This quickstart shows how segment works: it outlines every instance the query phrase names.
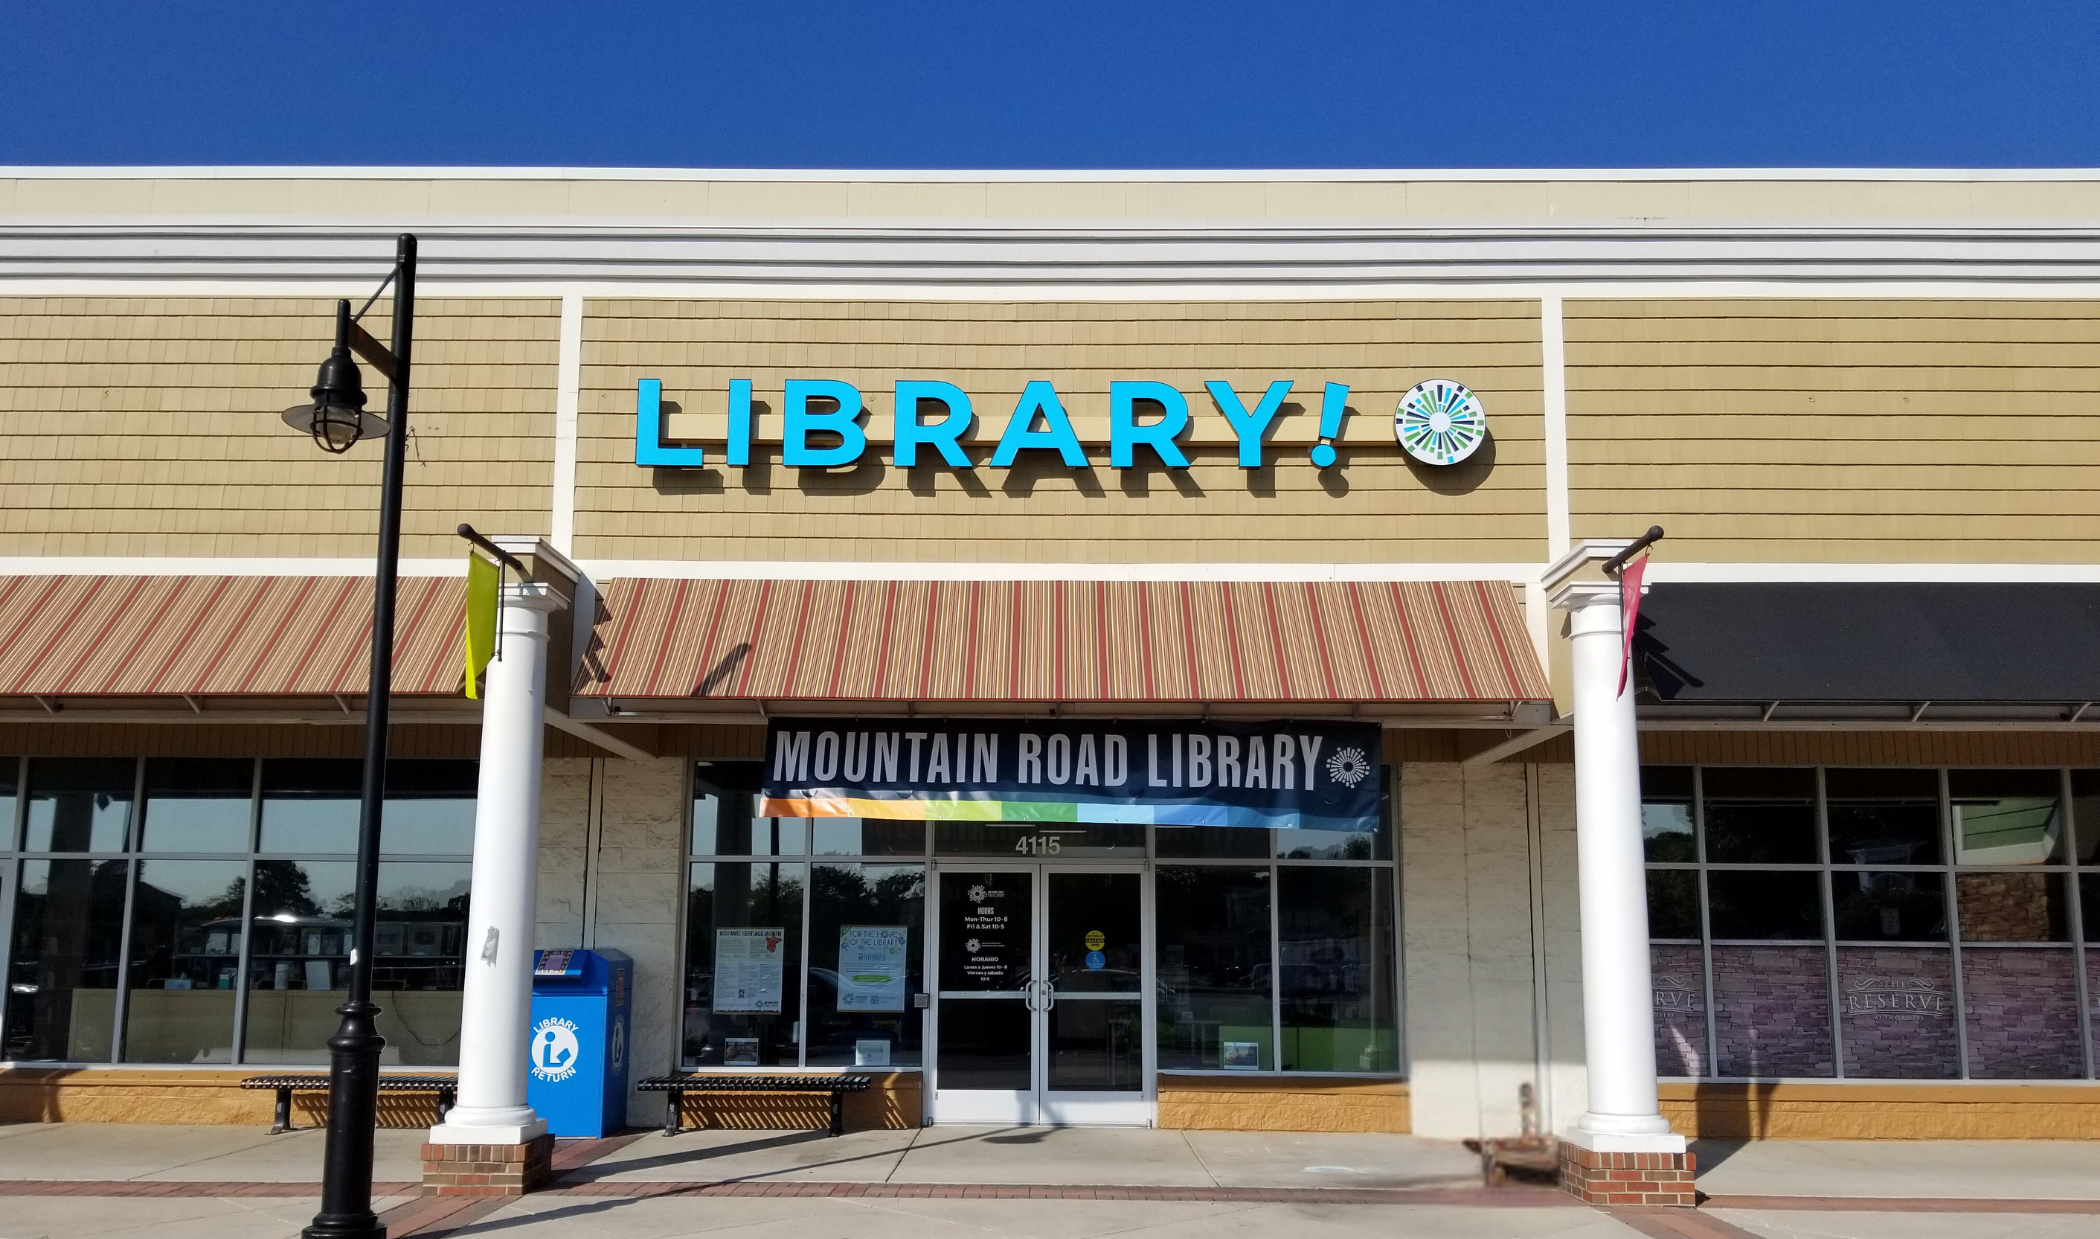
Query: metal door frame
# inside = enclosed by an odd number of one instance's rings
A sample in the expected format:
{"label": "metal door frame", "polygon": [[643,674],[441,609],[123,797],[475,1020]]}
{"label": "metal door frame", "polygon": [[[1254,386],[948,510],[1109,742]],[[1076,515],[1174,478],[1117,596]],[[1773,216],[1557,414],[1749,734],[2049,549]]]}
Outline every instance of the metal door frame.
{"label": "metal door frame", "polygon": [[[930,998],[922,1040],[925,1046],[923,1123],[1006,1123],[1021,1125],[1155,1126],[1157,1119],[1156,1007],[1156,954],[1152,863],[1136,858],[1010,859],[960,856],[930,858],[925,968]],[[1017,1095],[1016,1117],[988,1113],[982,1118],[955,1113],[952,1101],[948,1118],[939,1115],[939,1019],[945,992],[940,987],[941,885],[950,873],[1025,873],[1031,883],[1029,980],[1027,993],[996,998],[960,997],[953,1001],[1022,1001],[1030,1012],[1030,1088]],[[1119,1094],[1081,1094],[1065,1105],[1096,1112],[1057,1117],[1048,1084],[1048,1005],[1042,1005],[1035,988],[1048,985],[1049,878],[1051,873],[1127,873],[1139,878],[1141,1088],[1135,1097]]]}

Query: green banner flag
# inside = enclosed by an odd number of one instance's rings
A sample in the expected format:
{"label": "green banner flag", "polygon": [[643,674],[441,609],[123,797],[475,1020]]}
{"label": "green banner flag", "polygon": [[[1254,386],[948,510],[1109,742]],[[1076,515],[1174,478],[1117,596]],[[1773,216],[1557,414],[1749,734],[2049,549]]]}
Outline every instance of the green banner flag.
{"label": "green banner flag", "polygon": [[464,628],[465,690],[467,698],[480,698],[479,678],[493,657],[495,648],[501,575],[501,565],[470,551],[467,578],[466,605]]}

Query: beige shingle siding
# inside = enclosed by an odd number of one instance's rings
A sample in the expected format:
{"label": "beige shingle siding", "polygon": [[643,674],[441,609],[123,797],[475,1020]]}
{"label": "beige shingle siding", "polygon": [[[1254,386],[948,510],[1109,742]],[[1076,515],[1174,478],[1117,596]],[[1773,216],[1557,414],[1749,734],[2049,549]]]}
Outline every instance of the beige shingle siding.
{"label": "beige shingle siding", "polygon": [[[1539,307],[1530,301],[1220,303],[619,301],[586,302],[579,448],[577,550],[583,557],[662,559],[1140,562],[1524,561],[1544,557]],[[887,425],[895,380],[938,377],[969,393],[979,418],[977,460],[986,458],[1027,380],[1051,379],[1076,422],[1105,418],[1111,380],[1158,379],[1188,395],[1193,417],[1220,422],[1202,383],[1223,378],[1250,399],[1275,378],[1293,378],[1300,419],[1316,422],[1322,381],[1351,383],[1352,430],[1341,470],[1323,479],[1300,446],[1269,445],[1263,470],[1242,471],[1230,446],[1188,448],[1192,466],[1180,483],[1161,469],[1110,470],[1105,446],[1089,447],[1086,474],[1027,459],[1015,470],[890,467],[888,447],[871,447],[855,470],[792,476],[769,446],[749,471],[711,465],[702,473],[640,470],[632,463],[635,381],[661,378],[666,401],[719,414],[731,378],[753,379],[756,400],[776,409],[786,378],[845,378],[863,391],[879,425]],[[1407,464],[1389,428],[1403,390],[1432,375],[1456,378],[1482,393],[1494,436],[1494,463],[1438,472]]]}
{"label": "beige shingle siding", "polygon": [[[369,554],[376,526],[379,444],[362,444],[342,458],[329,457],[278,420],[283,407],[301,402],[332,339],[334,303],[316,298],[0,298],[0,554],[73,555],[343,556]],[[402,553],[411,557],[459,554],[452,528],[463,519],[491,532],[542,533],[548,531],[559,315],[554,300],[424,300],[419,303]],[[364,377],[374,410],[384,410],[385,381],[367,365]],[[387,336],[389,304],[381,301],[366,321],[376,335]]]}
{"label": "beige shingle siding", "polygon": [[2092,485],[2100,459],[2100,302],[2020,300],[1899,300],[1570,301],[1566,317],[1572,521],[1576,537],[1624,535],[1658,521],[1669,529],[1672,558],[1686,560],[1893,562],[2088,562],[2100,555],[2100,490]]}

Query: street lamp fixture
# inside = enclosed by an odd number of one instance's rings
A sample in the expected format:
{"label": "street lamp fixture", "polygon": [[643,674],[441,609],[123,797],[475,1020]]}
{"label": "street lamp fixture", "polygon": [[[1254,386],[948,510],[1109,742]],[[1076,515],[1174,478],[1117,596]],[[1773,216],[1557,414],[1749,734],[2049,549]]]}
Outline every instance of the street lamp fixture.
{"label": "street lamp fixture", "polygon": [[360,440],[385,434],[387,421],[364,410],[367,400],[360,370],[350,354],[354,342],[368,342],[371,350],[380,348],[350,314],[350,303],[344,299],[337,304],[336,341],[331,355],[321,363],[314,386],[310,389],[311,403],[286,408],[282,419],[293,428],[309,433],[321,447],[332,453],[341,454]]}
{"label": "street lamp fixture", "polygon": [[[383,437],[384,443],[357,856],[346,1001],[336,1009],[342,1020],[330,1041],[330,1081],[321,1207],[303,1234],[309,1239],[385,1239],[385,1229],[370,1206],[380,1058],[385,1041],[375,1026],[380,1009],[371,999],[379,849],[385,790],[407,413],[410,385],[417,242],[411,233],[398,237],[396,264],[364,308],[368,309],[390,282],[394,287],[391,348],[382,345],[360,327],[346,300],[338,303],[334,350],[320,367],[310,403],[285,410],[283,419],[331,453],[342,453],[364,438]],[[364,412],[366,397],[353,351],[389,380],[386,418]]]}

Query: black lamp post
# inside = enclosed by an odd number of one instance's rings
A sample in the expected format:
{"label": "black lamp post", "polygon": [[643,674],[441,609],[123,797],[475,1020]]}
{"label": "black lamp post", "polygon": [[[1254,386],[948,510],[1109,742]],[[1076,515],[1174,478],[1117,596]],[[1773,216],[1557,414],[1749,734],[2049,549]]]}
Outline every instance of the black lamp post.
{"label": "black lamp post", "polygon": [[[358,326],[346,300],[338,303],[335,344],[311,391],[312,403],[285,410],[284,421],[310,433],[324,449],[338,454],[373,434],[384,434],[384,452],[356,873],[347,1000],[336,1010],[343,1019],[331,1040],[330,1086],[321,1209],[303,1233],[310,1239],[384,1239],[385,1231],[371,1208],[374,1137],[380,1056],[385,1042],[376,1027],[371,983],[379,854],[386,771],[403,478],[411,360],[417,244],[413,234],[399,236],[396,263],[387,280],[395,285],[390,351]],[[366,398],[353,350],[390,380],[385,420],[364,411]]]}

